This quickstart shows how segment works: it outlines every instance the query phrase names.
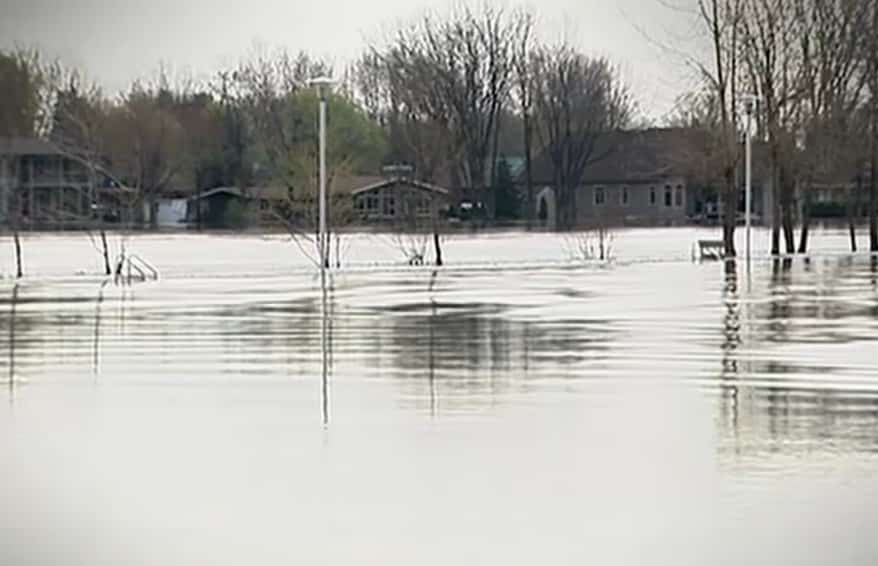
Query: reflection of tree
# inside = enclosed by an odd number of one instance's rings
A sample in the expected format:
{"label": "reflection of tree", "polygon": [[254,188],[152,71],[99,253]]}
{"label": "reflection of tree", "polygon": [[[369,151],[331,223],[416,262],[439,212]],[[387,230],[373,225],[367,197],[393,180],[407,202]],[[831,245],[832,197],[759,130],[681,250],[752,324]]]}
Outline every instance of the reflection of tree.
{"label": "reflection of tree", "polygon": [[104,300],[104,290],[110,280],[106,279],[102,284],[96,301],[94,329],[93,352],[93,372],[96,377],[99,373],[100,359],[100,348],[102,307]]}
{"label": "reflection of tree", "polygon": [[873,255],[870,262],[871,283],[872,289],[878,289],[878,255]]}
{"label": "reflection of tree", "polygon": [[[505,393],[518,387],[529,388],[526,379],[534,360],[538,360],[543,376],[549,370],[553,377],[574,376],[579,368],[607,358],[611,333],[606,322],[595,320],[577,320],[541,324],[505,318],[502,307],[481,304],[463,305],[445,304],[432,300],[428,303],[407,306],[379,318],[379,324],[388,328],[376,329],[370,345],[375,356],[374,361],[382,370],[389,365],[404,388],[415,400],[430,400],[431,412],[435,414],[441,398],[443,405],[473,405],[492,404]],[[392,340],[384,341],[380,337],[392,335]]]}
{"label": "reflection of tree", "polygon": [[792,259],[773,259],[770,289],[771,300],[767,317],[769,323],[767,327],[770,333],[765,339],[772,342],[782,342],[788,340],[789,336],[788,329],[792,318],[792,304],[793,296],[791,292],[791,275]]}
{"label": "reflection of tree", "polygon": [[804,344],[840,345],[868,340],[859,321],[867,318],[863,304],[855,297],[867,285],[862,262],[843,260],[812,263],[794,271],[792,260],[775,260],[771,266],[766,294],[769,301],[754,301],[750,308],[755,333],[746,340],[748,347],[759,348],[761,354],[744,369],[738,366],[736,355],[740,342],[740,304],[735,276],[728,272],[723,300],[727,310],[723,319],[722,426],[727,436],[722,452],[734,455],[735,459],[821,450],[875,451],[878,445],[878,395],[867,391],[851,392],[841,381],[849,373],[845,359],[837,360],[841,367],[830,367],[830,359],[818,366],[794,353],[784,357],[784,346]]}
{"label": "reflection of tree", "polygon": [[737,426],[738,395],[739,391],[737,380],[739,369],[738,350],[741,344],[741,303],[739,294],[737,270],[736,262],[732,260],[725,263],[725,283],[723,289],[723,304],[725,308],[723,319],[722,366],[721,379],[723,401],[722,406],[724,410],[723,418],[726,422],[731,421],[731,425],[735,431]]}
{"label": "reflection of tree", "polygon": [[9,354],[9,379],[8,377],[10,390],[14,389],[16,379],[15,372],[16,326],[16,314],[18,301],[19,285],[17,284],[13,286],[10,303],[9,336],[9,342],[8,346]]}

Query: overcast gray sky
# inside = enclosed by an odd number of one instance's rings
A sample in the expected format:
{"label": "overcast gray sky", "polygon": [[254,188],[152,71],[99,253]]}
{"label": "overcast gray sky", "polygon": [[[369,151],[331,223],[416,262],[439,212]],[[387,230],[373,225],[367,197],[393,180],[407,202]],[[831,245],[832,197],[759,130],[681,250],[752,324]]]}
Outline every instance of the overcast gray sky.
{"label": "overcast gray sky", "polygon": [[[176,72],[205,76],[224,65],[232,64],[258,46],[301,49],[342,62],[355,57],[369,39],[377,39],[397,24],[413,20],[427,10],[448,11],[453,4],[446,0],[251,0],[231,2],[224,0],[0,0],[0,47],[19,45],[36,47],[70,65],[79,67],[112,92],[123,88],[133,79],[154,74],[162,62]],[[679,34],[681,16],[654,0],[542,0],[525,4],[538,15],[540,36],[549,42],[565,37],[589,53],[607,55],[621,68],[624,77],[634,88],[640,104],[651,117],[659,118],[671,108],[676,96],[691,85],[691,78],[681,59],[657,47],[656,40],[680,46]],[[521,6],[521,1],[493,0],[492,5]]]}

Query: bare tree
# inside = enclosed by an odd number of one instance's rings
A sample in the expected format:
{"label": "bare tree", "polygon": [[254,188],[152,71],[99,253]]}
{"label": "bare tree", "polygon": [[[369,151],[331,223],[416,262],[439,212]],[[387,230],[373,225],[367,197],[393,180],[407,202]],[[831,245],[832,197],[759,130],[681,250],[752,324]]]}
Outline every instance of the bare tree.
{"label": "bare tree", "polygon": [[527,228],[531,230],[535,217],[535,209],[533,179],[533,130],[534,96],[534,80],[532,74],[534,67],[532,60],[535,47],[533,30],[534,26],[533,17],[529,14],[523,14],[520,29],[514,49],[514,96],[522,121],[525,165],[526,211]]}
{"label": "bare tree", "polygon": [[164,78],[156,85],[134,84],[118,105],[110,109],[107,119],[107,149],[115,168],[124,179],[138,190],[140,202],[148,207],[150,224],[154,229],[157,225],[158,198],[184,171],[184,131],[171,110],[173,93],[169,90]]}
{"label": "bare tree", "polygon": [[795,160],[797,151],[794,135],[800,100],[800,52],[796,47],[796,38],[802,31],[793,3],[785,0],[744,0],[740,5],[740,41],[745,68],[746,85],[760,96],[758,123],[768,143],[773,197],[772,254],[779,254],[781,231],[784,237],[787,253],[795,253],[794,228],[794,209],[796,182]]}
{"label": "bare tree", "polygon": [[[804,144],[802,183],[804,191],[803,222],[798,253],[806,253],[808,247],[811,185],[815,178],[830,182],[849,181],[854,177],[859,178],[865,156],[859,151],[860,141],[865,133],[858,119],[858,110],[862,103],[865,86],[864,76],[860,68],[860,48],[857,39],[867,32],[863,23],[868,21],[867,4],[848,0],[798,0],[795,5],[799,42],[799,62],[801,69],[802,116],[800,129]],[[854,218],[857,209],[858,187],[849,192],[849,226],[852,250],[857,251]]]}
{"label": "bare tree", "polygon": [[[78,73],[72,72],[59,89],[52,132],[50,139],[61,155],[85,167],[88,180],[87,187],[83,194],[77,195],[81,205],[84,200],[88,205],[78,220],[84,223],[92,243],[102,258],[105,275],[112,275],[109,246],[103,219],[92,208],[93,203],[101,202],[98,194],[100,177],[109,177],[103,172],[107,169],[106,126],[107,105],[99,88],[95,85],[82,85],[82,79]],[[92,227],[97,227],[99,241],[93,236]]]}
{"label": "bare tree", "polygon": [[707,82],[717,108],[718,126],[716,143],[719,160],[720,175],[723,180],[722,202],[724,206],[723,237],[726,257],[736,257],[734,236],[738,207],[738,192],[735,178],[739,154],[737,141],[738,119],[735,96],[739,83],[741,39],[740,24],[743,13],[743,0],[698,0],[698,11],[701,22],[707,32],[712,54],[712,63],[693,62]]}
{"label": "bare tree", "polygon": [[632,118],[634,106],[627,88],[619,79],[617,73],[606,59],[591,59],[577,52],[567,45],[537,49],[530,63],[538,135],[553,168],[558,199],[559,219],[561,227],[570,229],[575,226],[577,215],[576,193],[589,166],[613,151],[615,134],[627,126]]}
{"label": "bare tree", "polygon": [[[57,64],[44,61],[38,52],[31,50],[18,50],[7,53],[0,51],[0,91],[4,92],[0,100],[0,135],[8,138],[17,137],[37,138],[44,137],[51,126],[54,91],[50,87],[59,68]],[[12,231],[16,265],[16,277],[21,278],[24,274],[20,231],[21,227],[20,170],[21,162],[10,151],[11,161],[9,165],[7,193],[10,197],[8,220]]]}
{"label": "bare tree", "polygon": [[416,25],[399,30],[388,48],[374,51],[385,65],[392,87],[389,93],[392,105],[406,110],[411,118],[437,127],[445,138],[445,157],[453,175],[462,186],[477,190],[492,186],[497,152],[500,113],[507,101],[512,84],[516,45],[523,33],[530,33],[528,16],[486,6],[478,11],[463,7],[445,20],[429,15]]}
{"label": "bare tree", "polygon": [[870,94],[869,107],[870,141],[870,179],[869,202],[869,216],[870,250],[874,253],[878,252],[878,5],[874,2],[870,2],[870,8],[871,14],[867,14],[866,20],[868,24],[866,38],[864,42],[865,60],[865,68]]}

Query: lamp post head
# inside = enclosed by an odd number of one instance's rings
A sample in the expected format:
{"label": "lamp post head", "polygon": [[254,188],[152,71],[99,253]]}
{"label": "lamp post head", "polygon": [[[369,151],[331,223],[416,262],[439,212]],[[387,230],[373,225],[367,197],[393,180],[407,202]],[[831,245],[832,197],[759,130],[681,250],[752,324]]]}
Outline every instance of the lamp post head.
{"label": "lamp post head", "polygon": [[312,87],[316,87],[319,95],[321,99],[325,99],[333,86],[336,82],[333,78],[326,76],[315,77],[308,80],[308,85]]}

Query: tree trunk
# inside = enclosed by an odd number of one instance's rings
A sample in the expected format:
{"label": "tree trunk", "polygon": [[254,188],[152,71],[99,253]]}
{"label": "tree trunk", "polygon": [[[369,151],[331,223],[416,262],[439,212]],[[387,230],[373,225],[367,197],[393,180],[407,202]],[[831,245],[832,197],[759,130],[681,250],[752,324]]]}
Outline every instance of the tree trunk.
{"label": "tree trunk", "polygon": [[737,219],[738,205],[737,192],[734,181],[734,171],[730,168],[726,173],[724,194],[723,237],[725,257],[729,258],[733,258],[737,256],[734,237]]}
{"label": "tree trunk", "polygon": [[434,231],[433,238],[434,247],[435,253],[435,266],[439,267],[443,266],[443,260],[441,244],[441,239],[438,231]]}
{"label": "tree trunk", "polygon": [[[7,183],[7,193],[9,197],[8,209],[7,213],[10,226],[13,232],[13,241],[15,254],[16,268],[16,278],[19,279],[23,277],[23,272],[21,244],[20,237],[21,207],[19,179],[19,171],[20,165],[18,159],[13,159],[11,169],[11,178],[15,180],[15,185],[10,182]],[[28,212],[32,215],[32,207]]]}
{"label": "tree trunk", "polygon": [[533,188],[532,168],[531,147],[530,119],[528,111],[523,114],[524,126],[524,137],[526,187],[527,211],[527,230],[532,230],[535,213],[535,208]]}
{"label": "tree trunk", "polygon": [[793,190],[785,168],[781,166],[781,208],[782,230],[784,238],[785,248],[787,254],[792,255],[796,253],[795,236],[793,222],[793,200],[792,196]]}
{"label": "tree trunk", "polygon": [[151,230],[158,230],[158,216],[159,204],[157,198],[151,198],[149,202],[150,216],[149,222]]}
{"label": "tree trunk", "polygon": [[869,209],[870,251],[874,253],[878,252],[878,177],[878,139],[878,6],[872,3],[872,27],[869,34],[871,38],[871,49],[869,65],[871,69],[871,170]]}
{"label": "tree trunk", "polygon": [[878,252],[878,179],[876,179],[876,173],[878,173],[878,168],[876,164],[877,157],[873,156],[872,170],[871,173],[872,178],[870,186],[869,222],[870,238],[870,251],[874,253]]}
{"label": "tree trunk", "polygon": [[852,192],[853,194],[849,193],[848,198],[847,209],[848,225],[851,250],[854,253],[858,251],[857,246],[856,224],[856,220],[859,213],[860,205],[859,201],[860,187],[863,179],[858,174],[857,183]]}
{"label": "tree trunk", "polygon": [[772,151],[771,176],[771,201],[769,204],[772,210],[771,251],[771,256],[776,256],[780,255],[780,208],[779,203],[781,186],[780,183],[780,177],[778,165],[778,153],[775,147]]}
{"label": "tree trunk", "polygon": [[874,107],[877,104],[873,103],[873,123],[871,162],[870,173],[869,218],[870,246],[870,251],[874,253],[878,252],[878,177],[878,146],[878,116],[878,112]]}
{"label": "tree trunk", "polygon": [[22,253],[20,237],[19,231],[17,225],[14,229],[13,237],[15,250],[16,266],[16,278],[20,280],[23,276]]}
{"label": "tree trunk", "polygon": [[803,196],[802,219],[802,225],[798,253],[803,254],[807,254],[810,226],[810,201],[811,197],[809,189],[805,193]]}
{"label": "tree trunk", "polygon": [[110,263],[109,252],[109,248],[107,239],[106,232],[102,227],[100,230],[100,235],[102,244],[102,248],[105,271],[106,276],[112,276],[112,269]]}

